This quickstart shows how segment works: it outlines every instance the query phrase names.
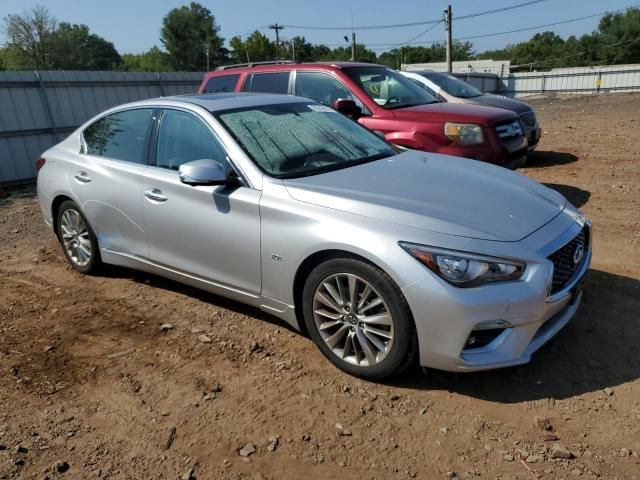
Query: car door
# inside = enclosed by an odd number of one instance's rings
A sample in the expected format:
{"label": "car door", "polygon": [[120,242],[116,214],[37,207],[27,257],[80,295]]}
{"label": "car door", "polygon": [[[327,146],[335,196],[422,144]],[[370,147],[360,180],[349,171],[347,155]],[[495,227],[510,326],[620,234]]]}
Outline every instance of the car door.
{"label": "car door", "polygon": [[113,113],[98,120],[84,130],[82,136],[82,149],[79,162],[70,167],[70,184],[82,210],[95,231],[102,249],[146,257],[148,252],[144,227],[144,219],[140,195],[142,188],[142,175],[147,165],[149,140],[154,118],[156,113],[153,108],[134,108]]}
{"label": "car door", "polygon": [[152,147],[152,164],[145,172],[143,183],[144,211],[150,259],[156,264],[213,282],[219,287],[257,294],[261,289],[260,266],[260,222],[259,209],[260,191],[241,185],[201,186],[190,186],[181,182],[178,173],[180,165],[197,159],[212,159],[220,162],[230,171],[234,170],[224,147],[209,125],[199,116],[190,111],[168,108],[163,111],[157,126],[157,138]]}
{"label": "car door", "polygon": [[362,109],[365,115],[367,110],[358,97],[351,92],[344,84],[330,74],[317,71],[311,71],[299,70],[295,71],[294,88],[294,95],[307,98],[331,107],[333,108],[335,101],[339,99],[352,100]]}

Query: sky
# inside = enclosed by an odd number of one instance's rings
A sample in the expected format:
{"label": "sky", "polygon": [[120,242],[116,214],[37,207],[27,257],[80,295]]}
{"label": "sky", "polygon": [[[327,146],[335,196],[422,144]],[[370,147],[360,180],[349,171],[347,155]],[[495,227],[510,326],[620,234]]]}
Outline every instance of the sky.
{"label": "sky", "polygon": [[[222,36],[228,41],[233,35],[246,35],[257,28],[273,38],[275,33],[265,27],[273,23],[303,26],[356,26],[357,42],[372,46],[379,53],[393,47],[386,44],[402,44],[417,36],[412,42],[442,41],[445,35],[443,24],[438,24],[430,31],[419,36],[433,25],[427,25],[377,30],[357,30],[358,26],[401,24],[442,18],[443,11],[450,2],[452,6],[454,38],[502,32],[551,23],[640,5],[640,0],[548,0],[516,9],[474,18],[455,20],[455,17],[525,3],[526,0],[339,0],[199,0],[214,14]],[[156,45],[161,46],[159,35],[163,16],[173,8],[188,4],[188,0],[0,0],[0,19],[11,13],[20,13],[38,4],[48,7],[53,16],[60,21],[87,24],[91,31],[112,42],[120,53],[140,53]],[[551,30],[564,37],[589,33],[596,28],[599,18],[595,17],[549,27],[470,40],[477,52],[502,48],[508,44],[527,40],[537,32]],[[287,27],[281,33],[281,39],[300,35],[312,43],[322,43],[334,46],[346,44],[344,38],[351,31],[307,30]]]}

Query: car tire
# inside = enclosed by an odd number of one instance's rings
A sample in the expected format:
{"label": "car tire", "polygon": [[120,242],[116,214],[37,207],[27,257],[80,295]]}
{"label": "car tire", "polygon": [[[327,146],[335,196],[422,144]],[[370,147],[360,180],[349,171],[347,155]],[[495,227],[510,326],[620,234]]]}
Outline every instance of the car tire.
{"label": "car tire", "polygon": [[77,271],[84,274],[96,273],[99,268],[102,264],[100,256],[97,238],[91,226],[80,209],[73,201],[67,200],[62,203],[57,211],[56,225],[57,235],[65,256],[73,268]]}
{"label": "car tire", "polygon": [[400,289],[390,276],[375,266],[356,258],[333,258],[322,263],[312,270],[306,280],[302,295],[302,308],[305,325],[310,336],[325,356],[340,369],[352,375],[369,380],[380,380],[400,373],[414,363],[418,348],[414,322],[408,305]]}

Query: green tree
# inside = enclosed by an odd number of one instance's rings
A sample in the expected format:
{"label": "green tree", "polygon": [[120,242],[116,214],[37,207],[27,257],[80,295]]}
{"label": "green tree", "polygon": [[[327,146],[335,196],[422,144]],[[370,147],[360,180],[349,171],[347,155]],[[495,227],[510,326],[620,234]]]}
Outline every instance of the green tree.
{"label": "green tree", "polygon": [[198,3],[193,2],[188,6],[173,9],[164,17],[160,39],[170,57],[171,64],[176,71],[202,71],[206,69],[207,63],[207,46],[209,51],[210,67],[221,63],[225,60],[223,47],[224,39],[218,35],[219,28],[211,11]]}
{"label": "green tree", "polygon": [[140,54],[126,54],[122,55],[122,58],[125,70],[130,71],[153,72],[164,72],[173,70],[169,55],[155,46],[147,51]]}
{"label": "green tree", "polygon": [[[352,51],[351,46],[345,46],[343,47],[337,47],[321,55],[317,60],[344,61],[348,61],[351,59]],[[365,45],[356,43],[355,61],[375,62],[377,57],[374,51],[367,49]]]}
{"label": "green tree", "polygon": [[[398,69],[402,64],[415,63],[421,63],[442,62],[446,60],[446,48],[444,44],[440,43],[435,43],[428,47],[424,46],[407,46],[395,48],[380,55],[378,61],[392,68]],[[473,44],[469,42],[454,41],[452,48],[452,58],[455,61],[468,60],[474,57]]]}
{"label": "green tree", "polygon": [[602,17],[599,23],[598,28],[594,35],[598,40],[601,45],[601,49],[600,56],[605,64],[619,64],[640,62],[640,9],[636,8],[631,8],[622,13],[610,13]]}
{"label": "green tree", "polygon": [[8,50],[9,68],[16,69],[51,69],[51,38],[57,27],[57,21],[44,6],[37,5],[31,9],[20,14],[10,14],[5,17],[3,23],[3,31],[9,42]]}
{"label": "green tree", "polygon": [[122,59],[112,43],[97,35],[90,33],[88,26],[62,22],[55,31],[51,33],[50,38],[51,45],[49,62],[53,69],[68,70],[110,70],[120,68],[122,64]]}
{"label": "green tree", "polygon": [[275,42],[270,41],[268,37],[256,29],[244,41],[238,36],[233,37],[230,41],[232,59],[234,63],[242,63],[263,61],[267,61],[275,59],[276,51]]}

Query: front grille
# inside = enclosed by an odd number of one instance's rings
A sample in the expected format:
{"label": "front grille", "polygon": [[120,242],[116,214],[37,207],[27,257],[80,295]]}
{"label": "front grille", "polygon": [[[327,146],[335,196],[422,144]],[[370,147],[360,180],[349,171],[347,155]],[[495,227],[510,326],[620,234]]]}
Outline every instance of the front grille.
{"label": "front grille", "polygon": [[[548,257],[553,263],[554,267],[552,283],[551,295],[561,291],[573,277],[587,257],[587,251],[589,247],[588,242],[588,228],[586,225],[576,237]],[[578,248],[582,248],[583,254],[577,263],[574,262],[574,257]]]}
{"label": "front grille", "polygon": [[530,111],[520,114],[520,118],[522,122],[522,124],[526,127],[535,127],[536,123],[536,116],[534,111],[530,109]]}
{"label": "front grille", "polygon": [[498,123],[495,128],[497,133],[501,140],[505,141],[522,136],[523,134],[523,130],[521,125],[518,119],[508,120],[504,122]]}

